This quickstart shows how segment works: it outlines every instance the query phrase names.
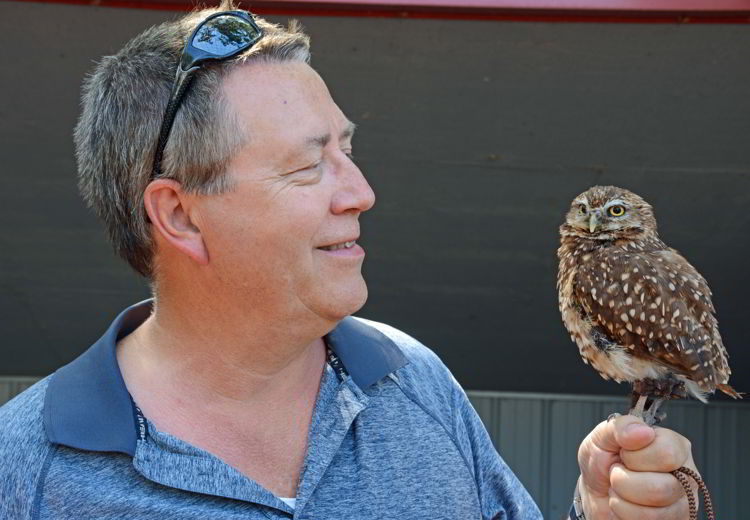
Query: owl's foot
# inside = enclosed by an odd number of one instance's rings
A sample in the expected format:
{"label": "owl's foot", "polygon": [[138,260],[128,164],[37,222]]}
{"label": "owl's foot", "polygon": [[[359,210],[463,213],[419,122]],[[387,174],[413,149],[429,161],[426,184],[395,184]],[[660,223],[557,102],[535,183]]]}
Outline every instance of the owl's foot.
{"label": "owl's foot", "polygon": [[609,422],[621,416],[621,414],[616,412],[611,414],[610,414],[607,419],[607,422]]}

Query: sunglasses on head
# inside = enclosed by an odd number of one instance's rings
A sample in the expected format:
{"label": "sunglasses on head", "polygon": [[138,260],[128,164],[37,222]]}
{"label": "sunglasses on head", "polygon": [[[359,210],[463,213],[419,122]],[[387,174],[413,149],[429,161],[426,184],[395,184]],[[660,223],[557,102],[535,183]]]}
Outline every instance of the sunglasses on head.
{"label": "sunglasses on head", "polygon": [[201,22],[192,33],[185,44],[177,70],[170,97],[161,126],[150,180],[155,179],[161,172],[162,155],[171,131],[177,111],[192,80],[196,71],[204,64],[210,61],[219,62],[230,58],[251,47],[263,36],[262,31],[254,22],[251,14],[244,11],[227,11],[213,14]]}

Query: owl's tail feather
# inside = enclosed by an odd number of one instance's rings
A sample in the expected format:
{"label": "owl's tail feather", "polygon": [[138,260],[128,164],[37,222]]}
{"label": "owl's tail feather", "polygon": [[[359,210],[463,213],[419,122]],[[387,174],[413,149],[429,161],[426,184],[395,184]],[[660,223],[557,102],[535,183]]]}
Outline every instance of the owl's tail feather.
{"label": "owl's tail feather", "polygon": [[726,384],[720,384],[716,387],[724,393],[736,399],[742,399],[744,394],[733,389],[730,385]]}

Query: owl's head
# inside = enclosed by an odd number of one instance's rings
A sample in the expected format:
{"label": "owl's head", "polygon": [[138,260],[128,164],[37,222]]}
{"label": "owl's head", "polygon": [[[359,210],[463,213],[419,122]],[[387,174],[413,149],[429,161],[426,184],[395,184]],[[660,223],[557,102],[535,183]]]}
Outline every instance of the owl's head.
{"label": "owl's head", "polygon": [[657,235],[657,224],[651,206],[639,196],[625,189],[613,186],[594,186],[576,197],[572,203],[565,222],[560,230],[562,235],[575,236],[598,240],[609,240],[627,238],[634,239]]}

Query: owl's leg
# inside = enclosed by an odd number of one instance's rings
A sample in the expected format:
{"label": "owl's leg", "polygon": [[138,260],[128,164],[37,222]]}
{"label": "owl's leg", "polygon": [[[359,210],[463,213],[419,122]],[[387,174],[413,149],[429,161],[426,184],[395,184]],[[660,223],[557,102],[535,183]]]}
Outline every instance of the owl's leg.
{"label": "owl's leg", "polygon": [[638,401],[641,396],[635,388],[636,384],[634,382],[633,387],[634,387],[630,395],[630,406],[629,410],[631,410],[635,408]]}
{"label": "owl's leg", "polygon": [[640,418],[645,420],[644,410],[648,399],[648,395],[640,395],[635,405],[629,412],[629,414]]}
{"label": "owl's leg", "polygon": [[632,387],[631,400],[629,414],[643,419],[644,415],[644,411],[646,407],[650,393],[651,385],[646,379],[632,382]]}
{"label": "owl's leg", "polygon": [[658,399],[661,395],[658,389],[658,382],[651,379],[646,379],[633,382],[633,392],[631,396],[631,409],[628,414],[641,418],[647,424],[651,426],[659,420],[655,414],[662,400]]}
{"label": "owl's leg", "polygon": [[654,398],[652,403],[642,418],[647,425],[652,426],[659,423],[666,418],[666,413],[657,414],[659,406],[665,401],[665,398]]}
{"label": "owl's leg", "polygon": [[652,426],[661,422],[666,418],[666,413],[658,413],[659,408],[666,400],[686,397],[684,383],[677,379],[673,375],[669,374],[666,378],[655,380],[646,380],[639,382],[639,391],[645,391],[653,399],[642,417],[647,424]]}

